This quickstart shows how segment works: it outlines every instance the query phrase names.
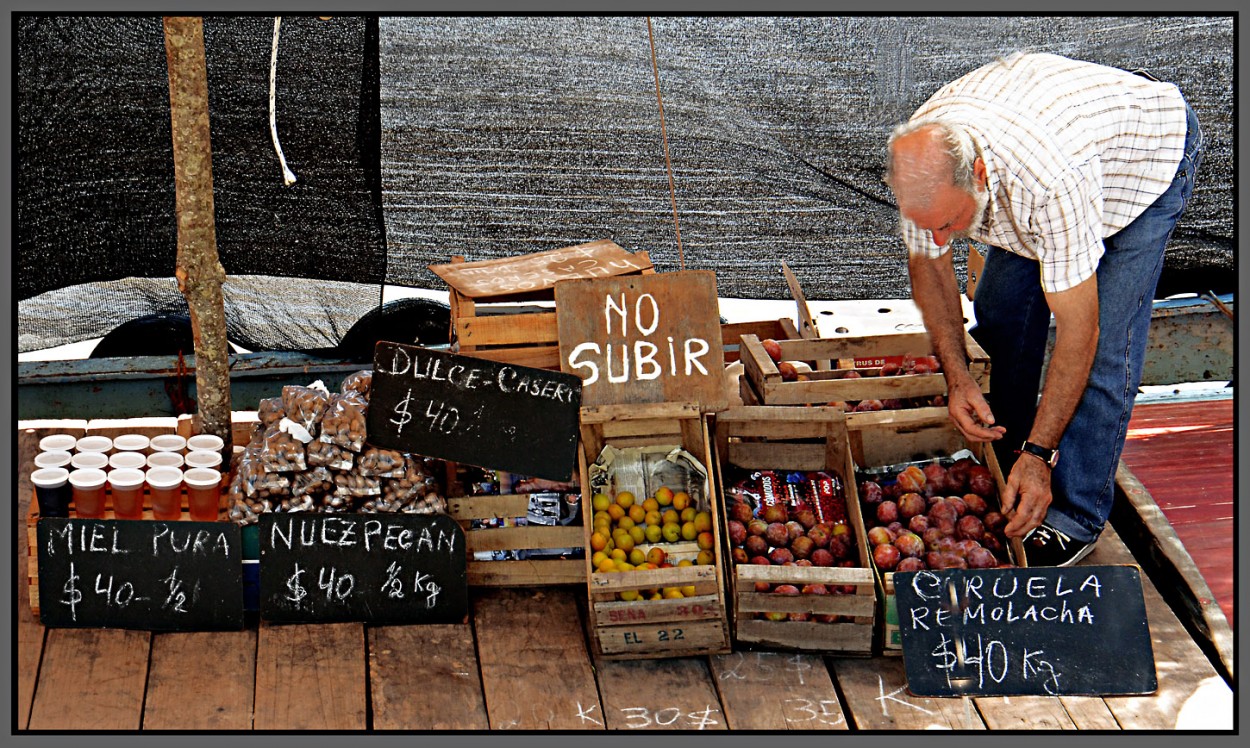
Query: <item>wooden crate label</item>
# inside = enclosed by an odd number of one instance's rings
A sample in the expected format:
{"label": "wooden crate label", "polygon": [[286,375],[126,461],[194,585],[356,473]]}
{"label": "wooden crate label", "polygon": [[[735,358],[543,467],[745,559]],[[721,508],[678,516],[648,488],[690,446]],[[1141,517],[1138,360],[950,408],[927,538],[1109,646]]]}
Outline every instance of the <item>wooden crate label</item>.
{"label": "wooden crate label", "polygon": [[37,521],[37,554],[41,620],[45,626],[78,627],[109,627],[154,630],[240,629],[243,625],[243,595],[240,527],[228,522],[174,522],[131,520],[92,520],[69,518],[44,518]]}
{"label": "wooden crate label", "polygon": [[580,375],[583,386],[583,402],[588,405],[620,403],[697,402],[707,411],[723,410],[729,404],[724,388],[722,332],[719,323],[715,275],[710,271],[688,271],[604,279],[564,281],[555,287],[562,370]]}
{"label": "wooden crate label", "polygon": [[460,623],[467,613],[466,549],[463,529],[447,515],[387,514],[356,514],[326,515],[300,514],[265,514],[260,516],[260,616],[272,622],[315,622],[360,621],[382,623]]}
{"label": "wooden crate label", "polygon": [[1057,696],[1141,695],[1154,692],[1158,686],[1139,570],[1132,566],[1092,566],[1067,568],[1018,568],[895,572],[894,579],[904,661],[911,693],[921,696],[1034,695]]}
{"label": "wooden crate label", "polygon": [[723,647],[725,643],[725,634],[722,621],[718,620],[692,622],[676,622],[653,625],[619,626],[600,627],[598,633],[604,654],[623,654],[631,652],[649,652],[662,651],[671,652],[673,656],[680,656],[683,651],[703,650],[709,647]]}
{"label": "wooden crate label", "polygon": [[429,269],[463,295],[472,298],[491,297],[550,289],[557,281],[579,278],[599,278],[640,272],[651,267],[649,259],[632,254],[607,239],[580,245],[519,256],[472,262],[437,264],[428,265]]}
{"label": "wooden crate label", "polygon": [[375,351],[374,370],[367,421],[367,443],[377,446],[558,481],[569,480],[577,464],[578,416],[582,398],[581,383],[577,377],[566,373],[512,365],[389,342],[378,342]]}
{"label": "wooden crate label", "polygon": [[714,594],[704,594],[689,598],[643,601],[597,602],[594,606],[595,619],[599,625],[604,626],[633,623],[652,623],[720,618],[722,614],[718,597]]}

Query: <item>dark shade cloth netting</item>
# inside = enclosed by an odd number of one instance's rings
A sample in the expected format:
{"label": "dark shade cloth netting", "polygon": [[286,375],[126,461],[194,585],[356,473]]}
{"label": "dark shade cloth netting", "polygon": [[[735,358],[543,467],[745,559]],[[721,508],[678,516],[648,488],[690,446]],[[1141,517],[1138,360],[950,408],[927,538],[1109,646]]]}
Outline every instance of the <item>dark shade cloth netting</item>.
{"label": "dark shade cloth netting", "polygon": [[[1203,123],[1207,148],[1193,199],[1171,242],[1157,296],[1234,290],[1234,21],[1228,14],[1183,16],[654,17],[652,25],[681,242],[677,240],[646,17],[283,16],[275,83],[275,126],[295,184],[285,184],[268,123],[273,17],[205,17],[218,253],[227,272],[226,309],[231,340],[250,350],[333,349],[360,318],[380,305],[382,285],[444,290],[427,266],[455,255],[482,261],[609,238],[629,251],[648,251],[658,270],[713,269],[722,297],[789,299],[780,262],[787,261],[809,300],[908,297],[910,292],[893,199],[882,182],[885,136],[943,83],[1014,51],[1047,51],[1151,74],[1178,84]],[[176,237],[167,73],[160,17],[16,16],[15,269],[21,352],[97,337],[135,316],[187,312],[173,277]],[[956,249],[956,268],[963,274],[967,248]]]}

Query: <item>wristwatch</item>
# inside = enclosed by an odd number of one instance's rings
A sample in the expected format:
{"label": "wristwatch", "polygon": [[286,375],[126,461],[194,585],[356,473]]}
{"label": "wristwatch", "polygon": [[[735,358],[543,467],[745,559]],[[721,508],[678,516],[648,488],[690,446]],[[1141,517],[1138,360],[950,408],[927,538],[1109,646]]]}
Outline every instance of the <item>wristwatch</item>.
{"label": "wristwatch", "polygon": [[1022,444],[1020,448],[1016,450],[1016,454],[1027,453],[1033,455],[1043,460],[1052,469],[1056,466],[1059,456],[1058,449],[1054,449],[1046,448],[1026,440]]}

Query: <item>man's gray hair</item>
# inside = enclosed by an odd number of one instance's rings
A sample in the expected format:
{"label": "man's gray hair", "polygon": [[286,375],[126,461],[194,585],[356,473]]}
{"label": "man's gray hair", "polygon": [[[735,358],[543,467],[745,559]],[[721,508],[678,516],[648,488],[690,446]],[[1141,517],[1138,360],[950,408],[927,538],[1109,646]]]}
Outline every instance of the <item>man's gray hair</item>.
{"label": "man's gray hair", "polygon": [[[901,124],[892,131],[887,142],[888,156],[884,180],[897,195],[900,187],[911,193],[929,193],[934,189],[945,184],[952,184],[971,193],[976,187],[973,169],[978,153],[971,136],[963,125],[938,119],[918,119]],[[927,129],[931,129],[940,148],[933,159],[927,159],[923,162],[908,162],[901,171],[894,162],[894,144],[899,138]],[[918,194],[913,194],[913,197],[924,199]]]}

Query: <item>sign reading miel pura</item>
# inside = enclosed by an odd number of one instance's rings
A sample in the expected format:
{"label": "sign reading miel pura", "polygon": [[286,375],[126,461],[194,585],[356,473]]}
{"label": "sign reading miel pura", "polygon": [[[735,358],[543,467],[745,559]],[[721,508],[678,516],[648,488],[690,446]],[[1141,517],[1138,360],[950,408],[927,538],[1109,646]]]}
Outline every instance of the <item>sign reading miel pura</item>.
{"label": "sign reading miel pura", "polygon": [[705,410],[722,410],[729,404],[723,381],[724,364],[715,275],[712,271],[685,271],[673,273],[563,281],[554,285],[562,370],[582,378],[582,405],[633,404],[664,402],[697,402]]}

